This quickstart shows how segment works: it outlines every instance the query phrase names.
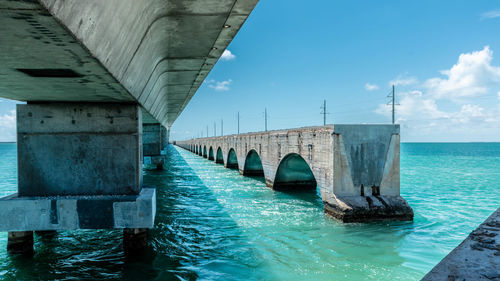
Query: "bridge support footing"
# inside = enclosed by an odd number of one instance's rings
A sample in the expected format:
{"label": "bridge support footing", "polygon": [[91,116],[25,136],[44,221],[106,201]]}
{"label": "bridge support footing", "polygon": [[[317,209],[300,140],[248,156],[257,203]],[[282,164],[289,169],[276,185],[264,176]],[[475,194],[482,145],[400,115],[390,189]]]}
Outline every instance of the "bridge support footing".
{"label": "bridge support footing", "polygon": [[397,221],[413,221],[413,211],[405,199],[399,196],[342,196],[328,202],[324,202],[324,207],[325,213],[345,223],[356,222],[366,222],[386,220]]}
{"label": "bridge support footing", "polygon": [[76,229],[149,228],[153,227],[156,208],[155,188],[142,188],[142,129],[141,111],[138,105],[132,104],[86,103],[29,103],[17,106],[18,186],[18,193],[0,198],[0,231],[9,231],[8,252],[28,252],[33,250],[33,231],[43,231],[48,236],[51,231]]}
{"label": "bridge support footing", "polygon": [[14,232],[8,232],[8,238],[7,249],[8,253],[12,254],[33,255],[33,231],[16,231]]}

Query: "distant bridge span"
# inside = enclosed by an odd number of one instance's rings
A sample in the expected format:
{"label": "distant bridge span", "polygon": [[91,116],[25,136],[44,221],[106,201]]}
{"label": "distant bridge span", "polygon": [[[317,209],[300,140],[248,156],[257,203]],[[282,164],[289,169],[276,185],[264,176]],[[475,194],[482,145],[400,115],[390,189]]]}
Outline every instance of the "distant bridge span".
{"label": "distant bridge span", "polygon": [[345,222],[380,220],[413,220],[413,211],[406,201],[400,195],[399,151],[400,147],[399,125],[331,125],[325,126],[272,131],[178,141],[176,145],[230,168],[238,168],[241,174],[251,176],[264,176],[267,186],[277,190],[299,190],[319,188],[325,208],[325,212]]}

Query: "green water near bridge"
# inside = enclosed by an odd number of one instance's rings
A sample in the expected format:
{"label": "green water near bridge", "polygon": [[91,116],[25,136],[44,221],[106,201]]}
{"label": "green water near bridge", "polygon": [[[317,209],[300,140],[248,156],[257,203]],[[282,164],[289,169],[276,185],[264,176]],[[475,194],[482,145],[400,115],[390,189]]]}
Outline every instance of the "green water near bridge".
{"label": "green water near bridge", "polygon": [[[416,212],[414,223],[402,222],[362,224],[342,224],[324,215],[322,203],[317,192],[301,193],[276,192],[266,187],[262,180],[246,177],[180,148],[169,146],[166,171],[144,171],[144,184],[157,186],[157,214],[155,227],[151,232],[151,248],[141,256],[130,259],[126,258],[121,247],[121,230],[84,230],[59,232],[54,239],[35,238],[35,256],[30,259],[7,255],[6,250],[7,234],[0,232],[0,279],[5,280],[80,280],[84,279],[135,280],[418,280],[500,205],[500,143],[457,143],[452,144],[401,144],[401,192]],[[16,144],[0,144],[0,195],[5,196],[16,191],[17,181]]]}

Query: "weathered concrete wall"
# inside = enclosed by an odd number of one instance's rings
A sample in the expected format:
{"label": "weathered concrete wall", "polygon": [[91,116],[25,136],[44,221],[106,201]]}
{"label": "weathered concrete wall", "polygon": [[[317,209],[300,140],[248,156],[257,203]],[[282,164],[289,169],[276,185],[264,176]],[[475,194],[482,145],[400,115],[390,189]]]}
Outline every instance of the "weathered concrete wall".
{"label": "weathered concrete wall", "polygon": [[[271,187],[275,187],[275,180],[282,160],[289,155],[297,154],[305,161],[312,172],[319,188],[326,212],[344,221],[359,221],[377,219],[392,219],[411,220],[414,214],[406,201],[400,197],[399,168],[399,125],[332,125],[326,126],[273,131],[180,141],[175,143],[207,158],[211,147],[215,154],[220,149],[223,156],[223,164],[228,167],[230,150],[234,150],[237,158],[237,165],[242,174],[245,174],[245,163],[252,157],[247,157],[252,150],[260,157],[266,184]],[[247,169],[254,170],[254,165],[247,165]]]}
{"label": "weathered concrete wall", "polygon": [[445,280],[449,281],[462,280],[500,280],[500,207],[475,230],[458,246],[427,274],[422,280],[427,281]]}
{"label": "weathered concrete wall", "polygon": [[142,183],[141,132],[141,115],[140,108],[136,105],[114,104],[100,104],[57,103],[53,104],[26,104],[17,106],[18,156],[18,168],[19,196],[83,195],[95,195],[138,194]]}
{"label": "weathered concrete wall", "polygon": [[167,129],[163,127],[160,123],[153,123],[143,124],[143,134],[142,138],[143,144],[143,157],[146,170],[147,169],[163,169],[166,157],[164,151],[167,139]]}
{"label": "weathered concrete wall", "polygon": [[143,156],[153,156],[161,154],[162,146],[161,126],[158,122],[157,124],[143,124],[143,134],[142,138],[143,144]]}
{"label": "weathered concrete wall", "polygon": [[161,137],[161,150],[165,150],[169,142],[168,138],[169,132],[169,131],[166,127],[162,126],[161,127],[161,133],[160,131]]}

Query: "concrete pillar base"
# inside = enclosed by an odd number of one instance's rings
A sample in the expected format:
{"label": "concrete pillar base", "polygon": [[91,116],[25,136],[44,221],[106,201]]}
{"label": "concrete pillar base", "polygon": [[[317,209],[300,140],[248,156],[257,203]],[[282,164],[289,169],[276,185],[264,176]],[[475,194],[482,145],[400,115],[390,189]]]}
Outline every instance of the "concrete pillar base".
{"label": "concrete pillar base", "polygon": [[0,199],[0,231],[38,231],[76,229],[99,229],[122,228],[153,228],[156,209],[156,192],[154,188],[143,187],[139,195],[105,195],[83,196],[20,197],[15,194]]}
{"label": "concrete pillar base", "polygon": [[329,202],[324,202],[325,213],[345,223],[354,222],[366,222],[386,220],[399,221],[413,221],[414,212],[413,211],[405,199],[400,196],[345,196],[343,197],[339,197]]}
{"label": "concrete pillar base", "polygon": [[166,162],[166,155],[157,155],[155,156],[145,156],[144,159],[144,168],[147,170],[155,169],[158,170],[163,170],[165,162]]}
{"label": "concrete pillar base", "polygon": [[20,231],[18,232],[8,232],[8,238],[7,249],[8,253],[13,254],[33,255],[33,231]]}
{"label": "concrete pillar base", "polygon": [[125,228],[123,231],[123,247],[126,254],[130,254],[140,252],[144,250],[147,246],[148,230],[147,228]]}

